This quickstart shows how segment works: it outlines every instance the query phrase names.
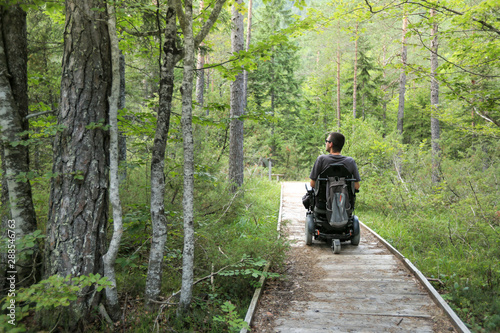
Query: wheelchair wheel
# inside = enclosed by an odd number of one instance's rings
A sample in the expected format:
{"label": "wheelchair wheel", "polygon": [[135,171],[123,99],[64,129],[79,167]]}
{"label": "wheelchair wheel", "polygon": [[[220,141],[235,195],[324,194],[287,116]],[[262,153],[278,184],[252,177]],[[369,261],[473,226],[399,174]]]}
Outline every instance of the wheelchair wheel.
{"label": "wheelchair wheel", "polygon": [[332,250],[334,254],[339,254],[341,249],[341,244],[339,239],[333,239],[332,242]]}
{"label": "wheelchair wheel", "polygon": [[312,235],[308,230],[307,226],[307,222],[306,221],[305,232],[305,241],[306,245],[311,245],[312,243]]}
{"label": "wheelchair wheel", "polygon": [[310,225],[314,223],[312,220],[313,219],[312,214],[308,214],[306,217],[305,228],[305,241],[306,245],[311,245],[312,243],[312,232],[310,232]]}
{"label": "wheelchair wheel", "polygon": [[358,246],[360,242],[360,233],[358,233],[358,234],[352,237],[351,240],[351,244],[355,246]]}

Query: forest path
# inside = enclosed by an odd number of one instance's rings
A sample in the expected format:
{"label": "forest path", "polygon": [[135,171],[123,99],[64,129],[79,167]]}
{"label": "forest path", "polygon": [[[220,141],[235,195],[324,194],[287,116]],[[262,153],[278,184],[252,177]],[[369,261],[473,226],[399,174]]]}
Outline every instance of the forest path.
{"label": "forest path", "polygon": [[291,244],[284,269],[285,279],[266,281],[252,324],[252,332],[281,332],[285,333],[304,332],[455,332],[453,325],[435,303],[410,270],[395,256],[366,228],[362,228],[361,241],[359,246],[352,246],[349,242],[341,244],[341,253],[335,255],[327,244],[323,242],[313,241],[312,246],[306,246],[304,240],[305,210],[300,199],[305,193],[304,182],[284,182],[282,189],[282,236],[288,238]]}

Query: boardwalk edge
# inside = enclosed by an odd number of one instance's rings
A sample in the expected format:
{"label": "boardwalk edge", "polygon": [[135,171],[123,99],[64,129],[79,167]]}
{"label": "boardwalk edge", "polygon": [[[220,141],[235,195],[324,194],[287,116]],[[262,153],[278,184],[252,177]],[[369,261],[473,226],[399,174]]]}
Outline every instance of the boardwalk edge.
{"label": "boardwalk edge", "polygon": [[[255,290],[254,294],[246,314],[245,318],[245,322],[247,322],[249,327],[250,327],[257,305],[259,299],[261,295],[265,281],[265,277],[264,275],[260,277],[259,283],[260,287]],[[278,239],[280,238],[280,233],[282,218],[283,194],[283,184],[281,184],[280,202],[277,225]],[[248,333],[248,328],[242,328],[239,333]],[[268,271],[270,264],[269,262],[264,268],[264,274]]]}
{"label": "boardwalk edge", "polygon": [[413,263],[403,255],[395,248],[383,238],[378,234],[366,225],[360,221],[360,224],[376,237],[388,250],[392,253],[411,271],[424,287],[427,291],[436,304],[441,308],[448,317],[457,331],[461,333],[470,333],[470,331],[462,321],[430,283],[427,279]]}

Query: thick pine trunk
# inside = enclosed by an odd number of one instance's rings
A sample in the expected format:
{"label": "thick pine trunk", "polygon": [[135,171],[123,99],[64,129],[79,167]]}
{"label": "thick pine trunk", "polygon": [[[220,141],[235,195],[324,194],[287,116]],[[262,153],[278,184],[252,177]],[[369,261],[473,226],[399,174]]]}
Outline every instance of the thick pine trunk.
{"label": "thick pine trunk", "polygon": [[[6,200],[2,202],[2,212],[2,222],[8,219],[15,220],[15,239],[20,239],[36,230],[37,226],[30,182],[21,180],[17,177],[29,172],[29,147],[22,144],[13,145],[10,143],[27,140],[27,136],[20,134],[30,128],[26,119],[28,112],[27,75],[27,47],[26,14],[18,5],[0,8],[0,111],[1,145],[3,149],[2,164],[4,175],[2,191],[4,191],[3,196]],[[24,254],[22,258],[18,256],[16,264],[17,277],[20,282],[18,286],[26,286],[33,282],[37,276],[33,262],[33,257],[38,255],[38,247],[24,250],[34,250],[33,255]],[[2,224],[2,237],[8,238],[3,233],[7,228]],[[4,269],[0,268],[0,274],[5,273]],[[4,275],[0,275],[0,279],[3,279]]]}
{"label": "thick pine trunk", "polygon": [[182,89],[182,114],[181,121],[183,137],[184,159],[184,193],[183,197],[184,229],[183,268],[181,294],[179,304],[179,313],[184,313],[189,307],[191,303],[194,275],[194,183],[194,148],[192,122],[192,103],[193,77],[195,66],[195,47],[192,26],[192,4],[191,0],[185,0],[185,24],[183,29],[185,53]]}
{"label": "thick pine trunk", "polygon": [[[51,181],[50,205],[48,215],[45,266],[45,275],[76,276],[103,273],[102,257],[105,251],[105,236],[108,217],[108,206],[109,134],[106,125],[108,117],[108,99],[111,83],[111,62],[108,30],[106,20],[105,3],[97,0],[66,0],[66,18],[61,87],[60,110],[58,117],[58,125],[65,128],[56,134],[53,145],[54,160],[53,171],[56,175]],[[78,300],[72,303],[70,307],[61,309],[62,315],[60,324],[67,325],[74,331],[83,318],[88,316],[99,300],[99,294],[91,288],[86,288],[78,294]]]}
{"label": "thick pine trunk", "polygon": [[401,58],[402,66],[400,74],[399,87],[399,102],[398,109],[397,126],[397,130],[400,135],[403,135],[404,127],[403,128],[404,122],[404,106],[405,102],[406,70],[407,55],[406,36],[408,20],[405,13],[403,18],[402,33],[402,43]]}
{"label": "thick pine trunk", "polygon": [[[441,152],[440,143],[440,126],[438,118],[436,116],[439,106],[439,84],[436,78],[436,72],[438,65],[438,23],[433,22],[431,33],[432,40],[431,41],[431,99],[431,134],[432,156],[432,183],[436,184],[440,182],[440,156]],[[435,10],[431,9],[430,13],[432,18],[435,18]]]}
{"label": "thick pine trunk", "polygon": [[146,302],[150,308],[154,307],[153,301],[157,299],[161,290],[162,268],[165,244],[167,240],[167,221],[164,210],[165,190],[164,165],[166,147],[170,123],[170,119],[174,84],[174,68],[178,59],[176,59],[178,53],[175,47],[176,29],[176,20],[175,11],[170,0],[166,12],[166,21],[165,42],[163,46],[164,54],[163,65],[161,69],[160,76],[159,105],[157,117],[157,123],[152,154],[151,169],[151,206],[150,211],[153,229],[151,246],[145,292]]}
{"label": "thick pine trunk", "polygon": [[[243,184],[244,160],[243,150],[244,132],[244,126],[243,121],[236,118],[242,115],[244,110],[243,99],[243,74],[239,73],[231,84],[230,111],[231,122],[230,123],[230,140],[229,163],[229,180],[233,185],[233,192]],[[243,50],[244,44],[244,40],[243,35],[244,31],[243,26],[243,16],[238,12],[237,8],[233,4],[232,9],[232,29],[231,36],[232,52],[235,53]],[[236,3],[241,6],[242,0],[237,0]]]}

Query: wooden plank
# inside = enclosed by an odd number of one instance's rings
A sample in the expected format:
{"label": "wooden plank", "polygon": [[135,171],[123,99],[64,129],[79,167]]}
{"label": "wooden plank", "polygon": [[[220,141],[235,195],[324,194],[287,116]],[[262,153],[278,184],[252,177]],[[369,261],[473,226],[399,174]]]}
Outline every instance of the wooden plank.
{"label": "wooden plank", "polygon": [[[436,326],[437,331],[446,331],[454,325],[449,324],[418,279],[403,261],[391,251],[374,235],[367,229],[363,229],[360,246],[353,246],[348,242],[342,243],[340,254],[334,256],[329,245],[323,242],[313,241],[312,246],[306,246],[304,234],[305,220],[305,211],[300,202],[300,197],[305,193],[303,183],[287,183],[282,184],[284,193],[282,201],[283,206],[281,217],[289,221],[286,225],[287,237],[293,247],[291,251],[294,255],[291,259],[289,265],[299,264],[296,271],[292,270],[294,279],[282,285],[288,288],[281,290],[274,288],[266,292],[274,295],[271,302],[267,302],[262,316],[256,316],[266,321],[263,329],[254,331],[276,332],[290,333],[329,332],[433,332]],[[272,307],[282,300],[279,307]]]}

